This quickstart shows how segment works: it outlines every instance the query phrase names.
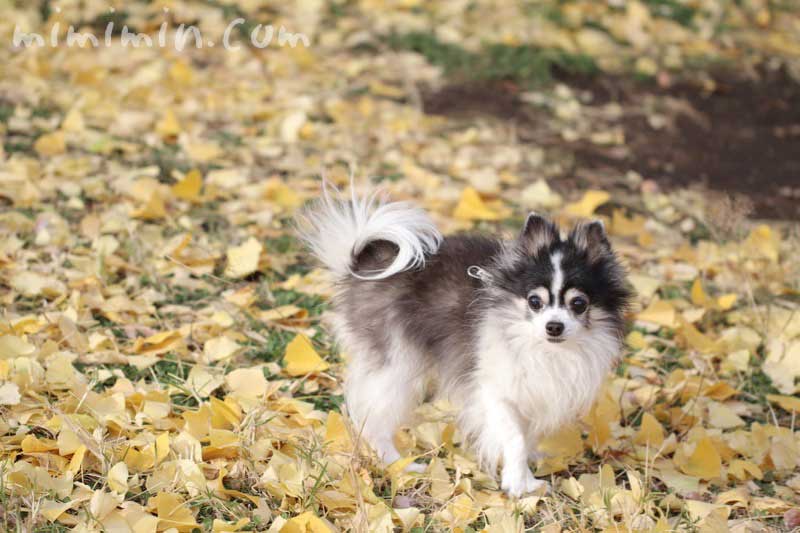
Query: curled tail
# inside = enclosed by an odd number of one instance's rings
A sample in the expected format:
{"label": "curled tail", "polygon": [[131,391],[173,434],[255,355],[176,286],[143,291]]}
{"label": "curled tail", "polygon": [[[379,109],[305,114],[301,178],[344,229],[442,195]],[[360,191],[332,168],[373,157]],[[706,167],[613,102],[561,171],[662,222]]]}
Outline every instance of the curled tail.
{"label": "curled tail", "polygon": [[[299,218],[301,235],[314,255],[339,279],[351,276],[361,279],[370,280],[384,279],[405,270],[423,265],[427,254],[436,252],[442,238],[433,222],[424,211],[404,202],[382,202],[375,193],[365,197],[358,197],[352,187],[350,199],[344,199],[336,189],[331,193],[327,183],[323,183],[322,198],[301,214]],[[355,272],[354,265],[359,255],[370,244],[380,241],[391,242],[396,248],[396,256],[386,268],[364,272]]]}

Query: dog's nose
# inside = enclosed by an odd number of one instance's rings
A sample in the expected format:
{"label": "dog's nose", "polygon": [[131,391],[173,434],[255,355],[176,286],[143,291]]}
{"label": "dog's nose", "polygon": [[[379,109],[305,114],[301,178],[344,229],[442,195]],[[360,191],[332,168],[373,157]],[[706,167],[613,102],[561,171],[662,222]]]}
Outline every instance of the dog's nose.
{"label": "dog's nose", "polygon": [[565,327],[562,322],[555,321],[551,321],[546,323],[545,329],[548,334],[553,337],[557,337],[561,335],[564,331]]}

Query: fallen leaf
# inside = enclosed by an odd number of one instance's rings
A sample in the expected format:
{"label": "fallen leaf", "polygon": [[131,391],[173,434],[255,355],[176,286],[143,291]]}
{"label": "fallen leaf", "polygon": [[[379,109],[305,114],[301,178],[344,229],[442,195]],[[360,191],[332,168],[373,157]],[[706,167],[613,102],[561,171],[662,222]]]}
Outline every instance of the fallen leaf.
{"label": "fallen leaf", "polygon": [[648,322],[669,328],[675,327],[676,323],[676,314],[674,306],[665,300],[655,300],[645,309],[637,314],[636,318],[641,321]]}
{"label": "fallen leaf", "polygon": [[484,202],[477,191],[473,187],[468,187],[463,190],[460,200],[453,213],[454,218],[473,221],[478,220],[487,220],[489,221],[501,219],[501,215],[497,212],[489,208]]}
{"label": "fallen leaf", "polygon": [[694,446],[694,449],[687,459],[686,463],[679,466],[684,473],[703,479],[711,479],[719,477],[721,473],[722,464],[720,456],[712,441],[707,437],[700,439]]}
{"label": "fallen leaf", "polygon": [[652,449],[657,450],[663,444],[665,436],[663,427],[654,416],[649,413],[645,412],[642,417],[642,421],[639,429],[634,438],[634,443],[644,446],[648,446]]}
{"label": "fallen leaf", "polygon": [[15,383],[4,383],[0,385],[0,405],[6,405],[10,406],[19,404],[21,399],[18,385]]}
{"label": "fallen leaf", "polygon": [[159,492],[153,499],[157,511],[158,521],[158,530],[165,530],[173,527],[182,533],[189,533],[195,528],[201,527],[195,520],[194,515],[184,502],[178,495],[164,492]]}
{"label": "fallen leaf", "polygon": [[257,271],[260,257],[263,247],[256,239],[251,237],[240,245],[231,247],[227,250],[227,265],[225,271],[225,275],[232,278],[243,278]]}
{"label": "fallen leaf", "polygon": [[285,370],[288,375],[293,376],[302,376],[316,372],[322,372],[328,369],[330,365],[320,357],[314,349],[309,339],[303,335],[296,335],[292,341],[287,346],[284,356]]}
{"label": "fallen leaf", "polygon": [[195,168],[187,173],[184,177],[171,188],[173,194],[178,198],[192,202],[197,202],[200,198],[200,194],[202,187],[202,177],[200,171]]}
{"label": "fallen leaf", "polygon": [[596,209],[610,200],[610,194],[604,191],[594,190],[589,190],[584,193],[579,201],[568,204],[563,208],[565,213],[574,217],[589,218],[593,216]]}
{"label": "fallen leaf", "polygon": [[50,157],[62,154],[66,151],[66,142],[64,133],[61,131],[57,131],[40,136],[34,144],[34,148],[38,154],[46,157]]}
{"label": "fallen leaf", "polygon": [[308,511],[288,520],[280,529],[280,533],[330,533],[334,531],[328,524],[318,517],[311,511]]}

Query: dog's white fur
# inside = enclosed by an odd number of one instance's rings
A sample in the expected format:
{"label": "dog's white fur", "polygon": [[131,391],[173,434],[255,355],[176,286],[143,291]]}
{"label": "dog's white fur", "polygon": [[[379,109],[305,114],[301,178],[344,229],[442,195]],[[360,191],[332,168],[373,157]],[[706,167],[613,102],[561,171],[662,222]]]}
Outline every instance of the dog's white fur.
{"label": "dog's white fur", "polygon": [[475,439],[474,447],[487,470],[492,471],[502,462],[502,488],[512,495],[519,495],[534,490],[544,483],[534,478],[527,465],[528,458],[536,455],[538,440],[574,420],[590,407],[620,348],[619,342],[613,332],[585,331],[580,324],[571,323],[572,333],[565,333],[569,340],[560,344],[548,343],[541,333],[548,318],[548,312],[537,315],[533,321],[523,319],[526,302],[518,298],[502,313],[486,317],[482,324],[478,354],[479,366],[470,389],[466,391],[460,418],[460,426]]}
{"label": "dog's white fur", "polygon": [[[401,457],[393,441],[396,430],[410,420],[413,411],[423,398],[428,381],[451,384],[448,390],[440,391],[461,406],[459,421],[484,467],[491,473],[502,464],[501,487],[513,497],[536,490],[545,483],[532,475],[527,460],[535,454],[538,440],[580,415],[589,408],[620,349],[620,340],[611,328],[602,328],[602,310],[590,307],[591,318],[601,326],[588,329],[566,309],[556,306],[538,314],[531,321],[525,299],[510,296],[506,305],[481,320],[478,334],[477,367],[466,380],[432,374],[422,362],[426,357],[405,340],[403,331],[387,319],[390,348],[381,367],[371,364],[369,349],[341,316],[334,315],[335,333],[350,357],[345,387],[346,402],[350,418],[387,465]],[[442,238],[430,219],[424,212],[406,204],[377,202],[374,195],[362,200],[354,195],[350,203],[334,202],[326,191],[323,201],[305,215],[307,227],[304,234],[312,250],[337,277],[355,276],[350,267],[353,258],[371,240],[382,239],[395,243],[400,251],[389,267],[366,278],[380,279],[423,264],[426,254],[435,252]],[[566,341],[558,344],[548,342],[544,325],[555,317],[564,323]],[[554,254],[552,259],[556,274],[553,281],[555,295],[563,280],[559,254]],[[421,470],[425,465],[412,465],[412,469]]]}
{"label": "dog's white fur", "polygon": [[[301,235],[312,251],[338,279],[349,275],[368,280],[384,279],[404,270],[423,265],[426,253],[435,253],[443,237],[428,215],[422,210],[404,202],[386,202],[380,199],[377,192],[362,198],[357,195],[352,187],[349,202],[341,201],[339,192],[329,190],[331,186],[324,182],[322,200],[312,209],[306,210],[301,216]],[[391,265],[382,271],[369,275],[357,274],[351,271],[352,258],[359,254],[368,243],[377,240],[386,240],[398,246],[397,256]]]}

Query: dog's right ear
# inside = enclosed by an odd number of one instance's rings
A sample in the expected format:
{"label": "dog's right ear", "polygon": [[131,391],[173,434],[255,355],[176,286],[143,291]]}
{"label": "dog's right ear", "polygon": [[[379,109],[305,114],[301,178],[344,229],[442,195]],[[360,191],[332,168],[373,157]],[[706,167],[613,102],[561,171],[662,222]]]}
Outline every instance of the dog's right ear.
{"label": "dog's right ear", "polygon": [[559,239],[559,232],[557,226],[552,222],[539,214],[532,212],[528,216],[518,239],[519,245],[526,254],[533,256],[537,255],[539,251],[550,246]]}

